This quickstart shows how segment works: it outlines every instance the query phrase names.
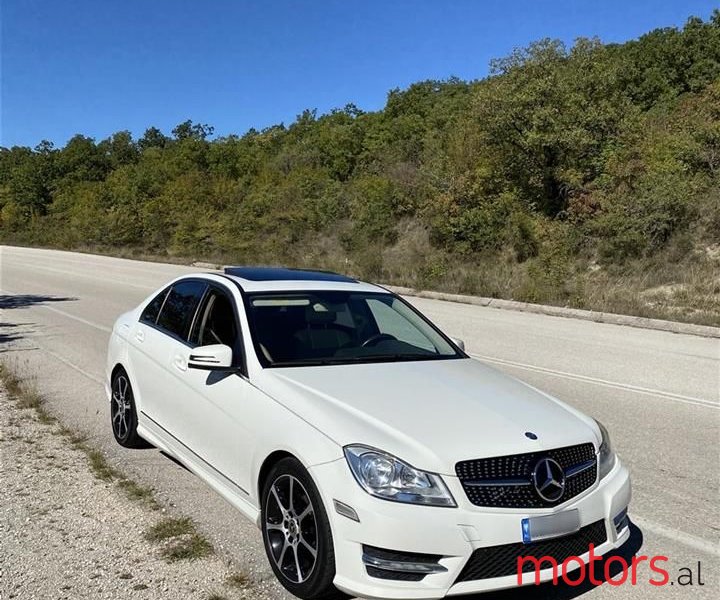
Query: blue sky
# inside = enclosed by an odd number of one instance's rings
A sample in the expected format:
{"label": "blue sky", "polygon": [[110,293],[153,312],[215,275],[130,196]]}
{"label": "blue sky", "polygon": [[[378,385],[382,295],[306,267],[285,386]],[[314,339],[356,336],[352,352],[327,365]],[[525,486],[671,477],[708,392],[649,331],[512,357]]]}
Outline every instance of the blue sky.
{"label": "blue sky", "polygon": [[487,75],[489,61],[541,37],[559,38],[569,43],[578,36],[598,36],[604,41],[624,41],[657,27],[682,25],[690,14],[708,18],[718,1],[694,0],[561,0],[552,2],[537,0],[421,0],[409,1],[273,0],[249,2],[240,0],[2,0],[0,36],[1,64],[0,146],[33,145],[46,138],[59,145],[78,132],[100,139],[125,128],[139,136],[151,124],[167,132],[186,118],[215,126],[218,136],[290,121],[305,108],[317,108],[320,113],[352,102],[367,111],[383,107],[388,90],[423,79],[456,76],[469,80]]}

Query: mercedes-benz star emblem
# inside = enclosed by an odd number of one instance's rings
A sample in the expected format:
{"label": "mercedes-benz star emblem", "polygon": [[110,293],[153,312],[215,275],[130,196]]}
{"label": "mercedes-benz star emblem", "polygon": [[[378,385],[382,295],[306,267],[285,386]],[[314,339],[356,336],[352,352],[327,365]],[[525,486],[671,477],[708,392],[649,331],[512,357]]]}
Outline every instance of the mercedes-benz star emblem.
{"label": "mercedes-benz star emblem", "polygon": [[565,473],[561,466],[553,458],[542,458],[536,465],[533,474],[533,479],[534,485],[540,497],[548,502],[555,502],[561,498],[565,489]]}

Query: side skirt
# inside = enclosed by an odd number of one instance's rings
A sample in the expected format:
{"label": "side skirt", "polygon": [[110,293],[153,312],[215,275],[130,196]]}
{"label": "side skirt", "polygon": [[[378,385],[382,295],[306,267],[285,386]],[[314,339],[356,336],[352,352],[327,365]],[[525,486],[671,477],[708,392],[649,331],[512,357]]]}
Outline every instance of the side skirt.
{"label": "side skirt", "polygon": [[235,484],[208,464],[168,432],[141,411],[137,429],[140,436],[158,448],[164,451],[176,459],[207,484],[246,517],[257,525],[260,521],[260,511],[251,501],[247,492]]}

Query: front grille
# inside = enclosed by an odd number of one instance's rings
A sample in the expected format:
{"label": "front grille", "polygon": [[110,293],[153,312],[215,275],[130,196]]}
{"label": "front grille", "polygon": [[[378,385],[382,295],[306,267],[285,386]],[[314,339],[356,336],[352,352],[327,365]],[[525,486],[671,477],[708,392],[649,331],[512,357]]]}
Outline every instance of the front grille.
{"label": "front grille", "polygon": [[[606,542],[607,538],[604,520],[600,520],[582,528],[574,534],[554,539],[525,544],[520,542],[476,549],[473,553],[455,583],[507,576],[517,574],[517,561],[519,557],[533,557],[539,559],[543,557],[551,557],[559,564],[570,556],[581,556],[589,551],[589,545],[592,544],[596,547]],[[533,572],[536,566],[530,561],[524,561],[522,567],[522,572]],[[539,565],[541,569],[550,568],[551,564],[546,560]]]}
{"label": "front grille", "polygon": [[[511,508],[544,508],[560,504],[578,495],[592,486],[597,478],[597,464],[593,443],[579,445],[544,451],[464,461],[456,464],[456,473],[471,503],[477,506]],[[554,502],[549,502],[540,497],[532,482],[533,471],[538,461],[546,457],[554,459],[565,470],[566,476],[565,490],[561,498]],[[592,466],[580,472],[573,472],[577,467],[593,462]]]}

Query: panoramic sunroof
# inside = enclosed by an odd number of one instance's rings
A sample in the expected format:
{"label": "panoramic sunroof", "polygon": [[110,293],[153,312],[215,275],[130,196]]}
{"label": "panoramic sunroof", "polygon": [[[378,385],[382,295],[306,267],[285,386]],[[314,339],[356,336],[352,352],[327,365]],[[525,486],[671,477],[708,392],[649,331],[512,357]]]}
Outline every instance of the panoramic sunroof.
{"label": "panoramic sunroof", "polygon": [[356,280],[346,276],[332,272],[285,268],[265,267],[226,267],[224,272],[229,275],[235,276],[254,281],[292,280],[313,281],[348,282],[356,282]]}

